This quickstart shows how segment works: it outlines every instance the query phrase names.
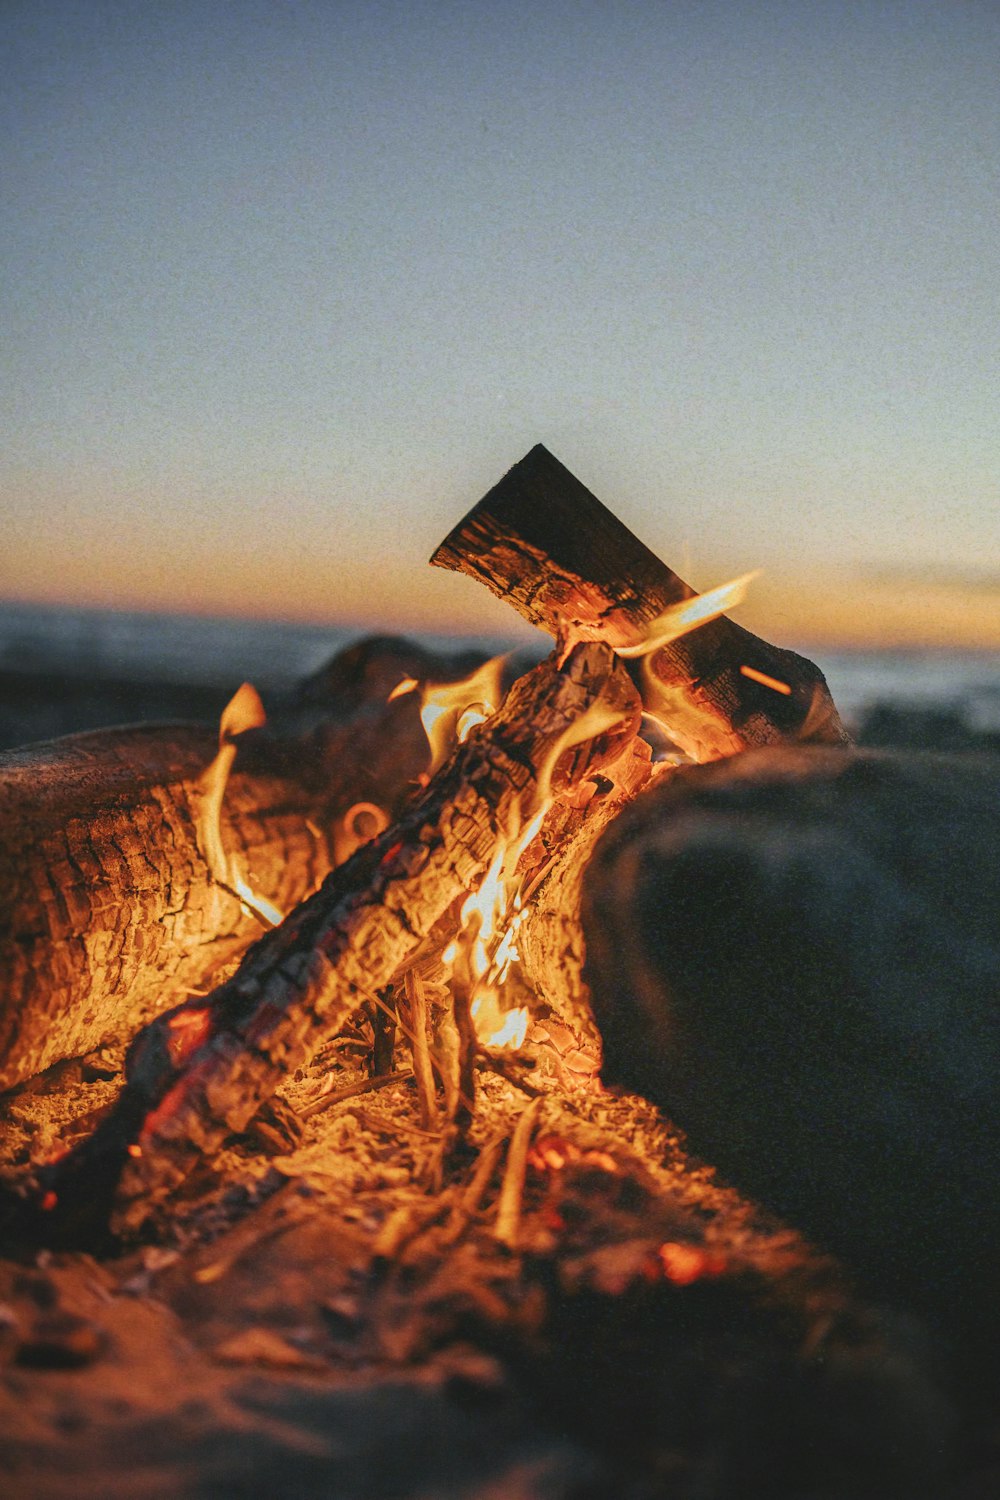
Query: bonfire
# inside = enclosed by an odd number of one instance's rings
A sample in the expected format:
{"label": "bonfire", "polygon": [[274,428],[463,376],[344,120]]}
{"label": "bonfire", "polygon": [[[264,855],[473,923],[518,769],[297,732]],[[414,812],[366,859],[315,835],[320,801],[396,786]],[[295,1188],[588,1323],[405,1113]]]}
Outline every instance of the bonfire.
{"label": "bonfire", "polygon": [[[958,812],[933,771],[853,752],[819,669],[728,620],[750,578],[696,594],[542,447],[536,447],[452,530],[431,561],[477,578],[553,639],[546,661],[444,659],[390,638],[357,645],[269,712],[248,683],[233,696],[214,741],[195,725],[104,732],[8,755],[3,786],[9,847],[0,1024],[0,1083],[5,1093],[8,1394],[35,1414],[8,1449],[25,1494],[118,1494],[795,1496],[932,1493],[960,1468],[949,1445],[954,1402],[919,1346],[968,1351],[970,1323],[990,1321],[990,1237],[996,1230],[995,1049],[983,1048],[996,956],[956,927],[949,950],[891,903],[910,900],[919,851],[861,872],[856,849],[894,843],[911,815],[931,842],[942,819],[995,820],[995,781],[982,766],[952,771]],[[869,992],[851,964],[856,954],[904,972]],[[258,1401],[244,1458],[219,1459],[246,1426],[231,1413]],[[209,1417],[195,1419],[182,1393],[192,1383]],[[412,1437],[417,1419],[440,1435],[438,1447]],[[83,1402],[85,1439],[66,1421]],[[145,1350],[129,1330],[141,1307]],[[934,1009],[939,972],[950,998]]]}

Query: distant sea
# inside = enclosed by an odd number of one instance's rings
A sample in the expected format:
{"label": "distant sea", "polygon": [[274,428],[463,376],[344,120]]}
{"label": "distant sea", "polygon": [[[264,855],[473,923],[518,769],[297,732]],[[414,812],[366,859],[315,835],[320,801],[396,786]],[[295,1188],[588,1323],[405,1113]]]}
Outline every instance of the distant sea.
{"label": "distant sea", "polygon": [[[406,633],[250,619],[50,607],[0,602],[0,669],[39,673],[57,671],[73,676],[95,675],[122,679],[151,678],[166,681],[216,685],[251,680],[258,688],[284,689],[319,668],[342,647],[367,635]],[[511,642],[491,635],[459,637],[410,632],[410,638],[440,649],[470,646],[498,653],[510,648]]]}
{"label": "distant sea", "polygon": [[[6,673],[42,674],[59,673],[75,678],[87,676],[233,686],[247,678],[263,689],[281,689],[317,669],[340,648],[370,631],[282,622],[62,608],[0,603],[0,668]],[[976,731],[1000,732],[1000,653],[901,650],[816,652],[804,651],[823,669],[843,718],[855,725],[876,705],[955,711]],[[437,649],[476,646],[494,653],[518,643],[493,636],[445,636],[414,632],[414,638]]]}

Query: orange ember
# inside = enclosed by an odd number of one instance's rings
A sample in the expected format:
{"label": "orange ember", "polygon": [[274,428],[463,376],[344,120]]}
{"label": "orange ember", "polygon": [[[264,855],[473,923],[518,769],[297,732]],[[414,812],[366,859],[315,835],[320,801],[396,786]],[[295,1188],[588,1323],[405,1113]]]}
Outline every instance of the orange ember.
{"label": "orange ember", "polygon": [[754,668],[746,665],[741,665],[739,670],[742,675],[782,695],[791,695],[792,690],[789,685]]}
{"label": "orange ember", "polygon": [[689,1285],[699,1280],[716,1278],[726,1271],[726,1262],[723,1256],[696,1245],[668,1240],[657,1249],[657,1258],[667,1279],[679,1286]]}

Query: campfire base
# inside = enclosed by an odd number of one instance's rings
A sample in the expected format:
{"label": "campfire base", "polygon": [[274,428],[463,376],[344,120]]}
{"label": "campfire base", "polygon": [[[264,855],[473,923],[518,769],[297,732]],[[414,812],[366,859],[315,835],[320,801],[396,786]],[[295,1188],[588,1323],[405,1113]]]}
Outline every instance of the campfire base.
{"label": "campfire base", "polygon": [[[365,1087],[346,1038],[285,1088],[282,1107],[249,1138],[232,1139],[159,1221],[153,1238],[106,1259],[44,1251],[28,1263],[0,1263],[3,1463],[20,1497],[300,1496],[641,1497],[962,1496],[945,1485],[953,1417],[912,1325],[854,1300],[835,1268],[685,1157],[675,1135],[651,1106],[636,1098],[548,1088],[537,1108],[514,1251],[495,1238],[509,1136],[524,1115],[525,1097],[505,1079],[485,1074],[470,1148],[444,1159],[437,1139],[421,1131],[415,1090],[407,1079],[306,1113],[321,1088]],[[82,1072],[56,1092],[21,1095],[15,1128],[43,1143],[46,1115],[88,1110],[112,1085]]]}

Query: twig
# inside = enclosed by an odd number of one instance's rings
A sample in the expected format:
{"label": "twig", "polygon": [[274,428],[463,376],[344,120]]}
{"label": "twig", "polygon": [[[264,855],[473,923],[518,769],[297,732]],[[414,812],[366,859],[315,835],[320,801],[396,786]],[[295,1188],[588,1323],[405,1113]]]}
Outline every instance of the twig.
{"label": "twig", "polygon": [[459,952],[452,968],[450,982],[453,1004],[453,1014],[457,1039],[457,1080],[455,1108],[451,1117],[462,1140],[467,1135],[475,1109],[475,1063],[478,1046],[478,1041],[471,1013],[471,1007],[474,989],[474,980],[470,969],[468,945],[460,940]]}
{"label": "twig", "polygon": [[490,1139],[482,1148],[475,1170],[458,1203],[454,1206],[440,1238],[441,1247],[448,1247],[457,1241],[477,1211],[491,1179],[504,1144],[508,1138],[509,1132],[503,1130]]}
{"label": "twig", "polygon": [[367,1079],[357,1084],[330,1093],[308,1102],[297,1111],[299,1115],[305,1119],[347,1099],[403,1081],[413,1076],[411,1069],[404,1069],[393,1073]]}
{"label": "twig", "polygon": [[499,1199],[494,1236],[497,1241],[512,1250],[516,1249],[520,1222],[528,1149],[541,1104],[541,1099],[535,1099],[527,1107],[518,1122],[512,1137]]}
{"label": "twig", "polygon": [[439,1199],[430,1202],[424,1197],[417,1201],[400,1205],[386,1218],[373,1243],[372,1250],[373,1260],[391,1262],[395,1260],[404,1246],[419,1235],[442,1211],[443,1205]]}
{"label": "twig", "polygon": [[390,988],[385,991],[385,1007],[376,1010],[373,1019],[373,1043],[371,1063],[372,1076],[381,1076],[393,1070],[397,1022],[393,992]]}
{"label": "twig", "polygon": [[439,1132],[424,1129],[403,1119],[387,1117],[378,1112],[355,1106],[351,1112],[364,1124],[370,1128],[380,1130],[387,1134],[401,1132],[416,1135],[437,1142],[440,1138]]}
{"label": "twig", "polygon": [[419,1102],[421,1126],[429,1132],[437,1123],[437,1110],[433,1075],[427,1030],[428,1024],[426,995],[422,981],[412,967],[404,976],[404,986],[409,1008],[409,1018],[413,1068]]}
{"label": "twig", "polygon": [[513,1069],[514,1059],[502,1054],[495,1053],[481,1047],[477,1051],[477,1064],[501,1077],[533,1099],[540,1098],[544,1092]]}

